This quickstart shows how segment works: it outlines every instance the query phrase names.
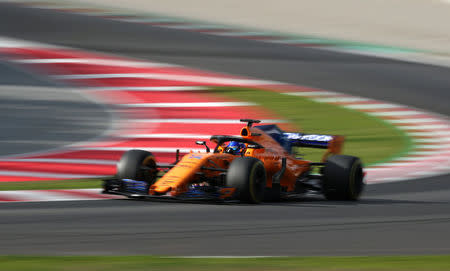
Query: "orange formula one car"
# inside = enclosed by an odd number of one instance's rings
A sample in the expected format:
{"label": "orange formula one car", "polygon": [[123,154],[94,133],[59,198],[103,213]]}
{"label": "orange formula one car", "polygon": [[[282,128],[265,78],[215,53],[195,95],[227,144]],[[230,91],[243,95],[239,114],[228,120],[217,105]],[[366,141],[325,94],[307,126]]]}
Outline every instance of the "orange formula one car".
{"label": "orange formula one car", "polygon": [[[252,126],[259,120],[243,119],[247,124],[240,132],[240,136],[214,135],[210,140],[217,146],[211,151],[204,140],[195,143],[205,146],[205,152],[189,152],[180,161],[177,154],[176,163],[163,165],[158,163],[150,152],[143,150],[130,150],[123,154],[117,166],[117,175],[112,179],[104,180],[104,193],[123,195],[132,198],[158,198],[214,200],[221,201],[238,201],[250,203],[258,203],[262,201],[272,201],[314,193],[321,193],[329,200],[358,200],[363,188],[363,167],[359,158],[340,154],[344,139],[339,136],[284,132],[275,125],[264,125]],[[294,156],[292,147],[306,147],[327,149],[321,162],[312,162]]]}

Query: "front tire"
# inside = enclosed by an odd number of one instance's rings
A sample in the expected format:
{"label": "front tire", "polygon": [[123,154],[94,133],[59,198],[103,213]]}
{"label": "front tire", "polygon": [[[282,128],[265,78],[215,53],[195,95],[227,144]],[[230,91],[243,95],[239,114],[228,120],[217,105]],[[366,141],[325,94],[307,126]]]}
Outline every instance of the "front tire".
{"label": "front tire", "polygon": [[236,188],[235,194],[236,198],[243,202],[252,203],[260,203],[264,197],[264,192],[266,185],[266,172],[263,163],[258,159],[251,157],[240,157],[235,159],[234,159],[229,168],[226,178],[226,183],[227,187]]}
{"label": "front tire", "polygon": [[359,198],[364,186],[362,164],[361,160],[357,157],[344,155],[332,155],[327,160],[323,172],[323,193],[327,200],[340,200],[355,201]]}
{"label": "front tire", "polygon": [[116,175],[118,179],[130,179],[138,181],[144,181],[151,185],[156,181],[157,170],[156,165],[156,161],[152,153],[144,150],[133,149],[128,151],[123,154],[117,166],[117,173]]}

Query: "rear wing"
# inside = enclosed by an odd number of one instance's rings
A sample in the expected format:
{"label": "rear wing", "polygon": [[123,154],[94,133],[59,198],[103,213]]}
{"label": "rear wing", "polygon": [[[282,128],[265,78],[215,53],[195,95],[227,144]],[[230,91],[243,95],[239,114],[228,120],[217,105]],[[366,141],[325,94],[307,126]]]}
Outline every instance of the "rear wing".
{"label": "rear wing", "polygon": [[323,159],[324,161],[329,154],[337,154],[341,153],[344,140],[344,136],[334,135],[311,134],[299,133],[283,133],[284,138],[286,138],[289,142],[292,147],[303,147],[314,148],[327,149],[327,151],[324,155]]}
{"label": "rear wing", "polygon": [[292,146],[301,147],[305,147],[318,148],[327,149],[329,145],[333,140],[335,136],[329,135],[310,134],[298,133],[283,133],[283,136],[288,139],[291,145]]}
{"label": "rear wing", "polygon": [[324,155],[322,160],[325,161],[326,157],[330,154],[337,154],[341,153],[342,148],[344,140],[344,136],[334,135],[313,134],[285,132],[278,127],[279,126],[272,124],[267,125],[259,125],[255,127],[263,131],[270,136],[275,140],[286,150],[290,153],[292,152],[292,147],[303,147],[314,148],[327,149]]}

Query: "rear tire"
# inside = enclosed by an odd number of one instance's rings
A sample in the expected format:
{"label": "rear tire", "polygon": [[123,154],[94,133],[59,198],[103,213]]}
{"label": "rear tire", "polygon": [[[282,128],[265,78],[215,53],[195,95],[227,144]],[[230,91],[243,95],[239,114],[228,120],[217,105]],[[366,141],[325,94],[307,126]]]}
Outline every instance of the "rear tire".
{"label": "rear tire", "polygon": [[[156,165],[156,161],[152,153],[144,150],[133,149],[128,151],[123,154],[117,166],[117,173],[116,175],[118,179],[130,179],[140,181],[144,181],[151,185],[156,181],[157,170]],[[145,170],[143,167],[150,168]]]}
{"label": "rear tire", "polygon": [[341,200],[354,201],[358,199],[364,187],[362,165],[361,161],[358,157],[343,155],[332,155],[327,160],[323,172],[323,193],[327,200]]}
{"label": "rear tire", "polygon": [[264,197],[264,192],[266,185],[266,172],[263,163],[258,159],[251,157],[240,157],[233,160],[228,170],[226,178],[226,183],[227,187],[237,188],[234,194],[236,198],[243,202],[252,203],[260,203]]}

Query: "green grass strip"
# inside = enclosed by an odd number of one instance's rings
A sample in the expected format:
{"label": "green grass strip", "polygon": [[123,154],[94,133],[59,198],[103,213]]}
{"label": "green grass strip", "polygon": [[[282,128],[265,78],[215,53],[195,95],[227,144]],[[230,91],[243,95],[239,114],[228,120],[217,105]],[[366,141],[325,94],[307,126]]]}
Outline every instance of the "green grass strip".
{"label": "green grass strip", "polygon": [[[254,89],[221,87],[212,89],[213,93],[224,95],[238,100],[254,102],[276,114],[281,118],[289,121],[297,127],[303,132],[310,133],[339,135],[343,135],[347,138],[344,147],[344,153],[360,157],[366,166],[376,163],[380,163],[401,155],[411,149],[412,145],[408,136],[402,131],[394,126],[382,120],[359,111],[344,108],[336,105],[316,102],[310,99],[302,97],[286,95],[275,92]],[[324,150],[304,148],[297,150],[306,160],[319,161]]]}
{"label": "green grass strip", "polygon": [[94,188],[101,188],[101,179],[80,179],[78,180],[67,180],[45,181],[40,181],[18,182],[0,182],[0,191],[23,190],[40,190],[63,189],[71,189]]}
{"label": "green grass strip", "polygon": [[450,256],[445,254],[440,256],[394,256],[372,257],[284,257],[262,258],[181,258],[142,256],[70,256],[58,257],[6,256],[0,257],[0,268],[4,271],[19,271],[23,270],[46,271],[60,270],[71,271],[109,271],[148,270],[163,271],[167,270],[176,271],[231,270],[257,271],[276,270],[333,271],[363,270],[372,271],[407,271],[417,271],[450,270]]}

